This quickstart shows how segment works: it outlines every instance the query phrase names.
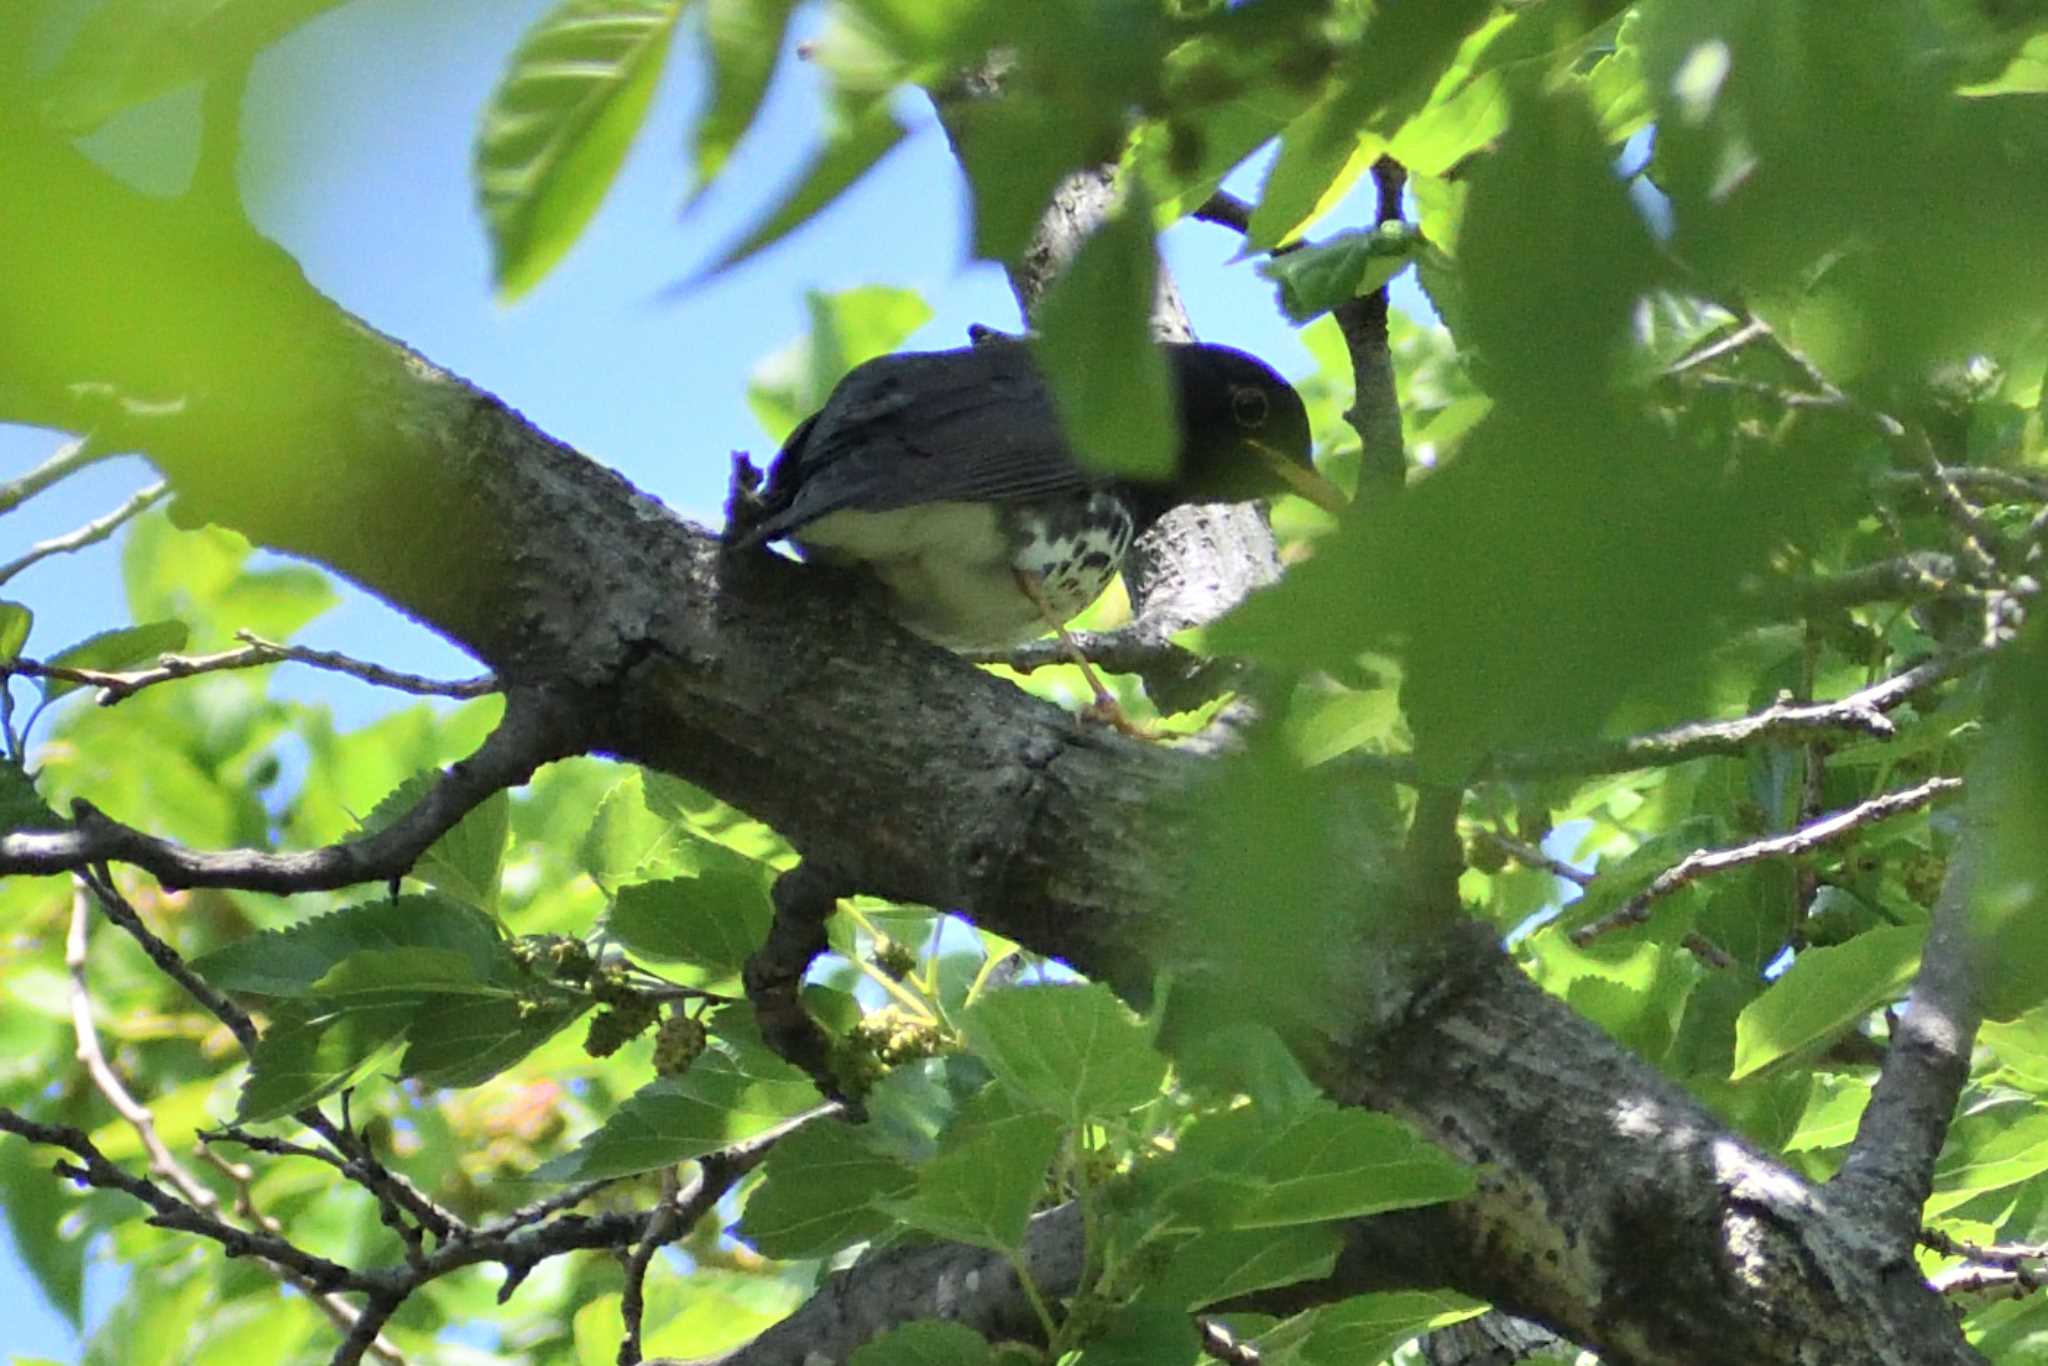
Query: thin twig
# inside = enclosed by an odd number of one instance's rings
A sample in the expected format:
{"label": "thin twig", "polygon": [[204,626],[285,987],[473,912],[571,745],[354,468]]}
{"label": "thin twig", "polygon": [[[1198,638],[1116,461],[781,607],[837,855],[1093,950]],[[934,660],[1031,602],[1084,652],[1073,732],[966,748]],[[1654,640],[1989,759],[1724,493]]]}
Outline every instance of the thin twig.
{"label": "thin twig", "polygon": [[21,556],[0,566],[0,583],[4,583],[24,570],[50,556],[74,551],[104,540],[123,524],[159,501],[168,493],[168,481],[159,481],[138,491],[117,508],[69,532],[34,544]]}
{"label": "thin twig", "polygon": [[1497,831],[1481,830],[1476,837],[1483,843],[1528,867],[1545,871],[1583,888],[1594,882],[1594,875],[1549,855],[1537,847]]}
{"label": "thin twig", "polygon": [[505,717],[474,754],[442,771],[428,793],[389,826],[346,842],[310,851],[271,853],[254,850],[199,852],[117,822],[83,800],[73,803],[74,827],[63,831],[17,831],[0,837],[0,875],[68,873],[97,864],[122,861],[145,869],[168,887],[222,886],[281,893],[335,889],[361,883],[388,881],[408,873],[419,856],[478,804],[500,790],[524,784],[541,764],[577,750],[580,721],[569,707],[546,695],[522,691],[511,694]]}
{"label": "thin twig", "polygon": [[17,479],[0,484],[0,515],[4,515],[45,489],[78,471],[116,455],[116,451],[86,436],[65,443],[44,463]]}
{"label": "thin twig", "polygon": [[1879,821],[1918,808],[1962,787],[1962,779],[1936,776],[1912,788],[1874,798],[1791,831],[1730,848],[1696,851],[1659,875],[1646,888],[1609,915],[1571,932],[1571,940],[1582,947],[1605,933],[1646,921],[1652,903],[1704,876],[1761,861],[1803,855]]}
{"label": "thin twig", "polygon": [[52,665],[25,659],[9,662],[3,671],[70,682],[101,689],[96,701],[101,706],[113,705],[154,684],[214,672],[262,667],[285,661],[299,662],[355,677],[373,684],[416,695],[475,698],[498,691],[501,686],[492,674],[461,680],[439,680],[395,670],[340,654],[268,641],[243,630],[236,637],[246,643],[243,648],[201,656],[165,655],[151,668],[116,672]]}
{"label": "thin twig", "polygon": [[[86,970],[92,906],[97,890],[84,876],[77,877],[65,951],[76,1056],[99,1093],[138,1137],[152,1171],[198,1213],[225,1223],[218,1195],[172,1154],[162,1140],[149,1107],[138,1102],[107,1061],[97,1033]],[[310,1295],[318,1308],[346,1337],[353,1336],[361,1313],[337,1294],[312,1287],[288,1267],[277,1266],[282,1278]],[[249,1192],[250,1173],[204,1153],[237,1186],[239,1211],[246,1222],[288,1245],[283,1225],[258,1211]],[[369,1345],[381,1359],[402,1366],[404,1358],[395,1345],[372,1333]]]}
{"label": "thin twig", "polygon": [[1751,319],[1733,332],[1706,343],[1670,365],[1663,372],[1666,377],[1675,377],[1697,367],[1712,363],[1749,345],[1766,335],[1769,329],[1759,321]]}
{"label": "thin twig", "polygon": [[646,1233],[626,1258],[621,1310],[624,1333],[617,1357],[619,1366],[637,1366],[642,1359],[641,1346],[645,1277],[658,1249],[677,1236],[679,1223],[677,1203],[679,1188],[676,1167],[663,1168],[660,1177],[660,1198],[647,1225]]}

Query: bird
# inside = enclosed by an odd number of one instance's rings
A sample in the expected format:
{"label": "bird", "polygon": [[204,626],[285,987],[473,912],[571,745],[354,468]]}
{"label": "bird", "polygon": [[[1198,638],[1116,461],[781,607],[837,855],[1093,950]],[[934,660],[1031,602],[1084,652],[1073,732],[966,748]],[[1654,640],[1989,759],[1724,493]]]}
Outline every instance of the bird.
{"label": "bird", "polygon": [[1029,343],[1005,337],[958,349],[883,355],[853,368],[783,443],[764,482],[727,535],[732,550],[786,538],[810,561],[853,573],[873,588],[880,608],[917,635],[955,650],[996,651],[1057,631],[1083,667],[1105,720],[1120,716],[1064,628],[1110,584],[1135,540],[1174,507],[1189,503],[1240,502],[1293,491],[1336,513],[1344,497],[1313,465],[1308,417],[1299,393],[1266,363],[1238,349],[1207,343],[1164,344],[1178,429],[1173,474],[1159,481],[1109,476],[1088,469],[1073,452]]}

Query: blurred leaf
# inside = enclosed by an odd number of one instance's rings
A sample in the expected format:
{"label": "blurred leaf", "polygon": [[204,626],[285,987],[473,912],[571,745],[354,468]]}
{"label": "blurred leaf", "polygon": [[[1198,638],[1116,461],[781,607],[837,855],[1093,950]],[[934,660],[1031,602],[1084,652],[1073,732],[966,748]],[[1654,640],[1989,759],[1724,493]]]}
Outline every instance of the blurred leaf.
{"label": "blurred leaf", "polygon": [[51,1305],[77,1330],[83,1328],[82,1286],[86,1239],[63,1236],[63,1225],[76,1207],[76,1198],[64,1183],[52,1179],[46,1157],[27,1142],[0,1143],[0,1211],[4,1211],[14,1249]]}
{"label": "blurred leaf", "polygon": [[1173,474],[1177,452],[1175,407],[1165,358],[1153,340],[1149,321],[1157,287],[1158,264],[1149,210],[1134,186],[1124,205],[1096,228],[1041,300],[1037,318],[1040,331],[1033,348],[1070,443],[1083,464],[1098,472],[1132,478],[1165,479]]}
{"label": "blurred leaf", "polygon": [[493,245],[493,275],[501,295],[509,301],[528,291],[563,257],[597,209],[642,122],[660,76],[683,0],[563,0],[527,32],[486,108],[475,151],[473,174]]}
{"label": "blurred leaf", "polygon": [[1736,1054],[1731,1079],[1738,1081],[1805,1047],[1821,1041],[1850,1026],[1875,1007],[1897,997],[1917,972],[1926,931],[1921,925],[1870,930],[1841,946],[1805,949],[1779,978],[1742,1012],[1736,1026]]}
{"label": "blurred leaf", "polygon": [[2001,72],[1991,79],[1959,87],[1956,93],[1975,97],[2020,93],[2048,93],[2048,32],[2038,32],[2027,38]]}
{"label": "blurred leaf", "polygon": [[684,1075],[659,1079],[641,1088],[570,1152],[541,1165],[531,1176],[539,1182],[566,1182],[625,1176],[668,1166],[764,1131],[818,1103],[816,1088],[808,1076],[759,1047],[736,1049],[720,1038]]}
{"label": "blurred leaf", "polygon": [[2048,1094],[2048,1006],[2037,1006],[2010,1020],[1989,1020],[1979,1028],[1979,1042],[1994,1053],[2007,1081],[2037,1095]]}
{"label": "blurred leaf", "polygon": [[764,1255],[789,1261],[824,1257],[884,1231],[895,1222],[877,1202],[908,1195],[918,1180],[909,1167],[876,1153],[853,1126],[832,1118],[806,1124],[776,1145],[764,1167],[762,1183],[749,1198],[737,1232]]}
{"label": "blurred leaf", "polygon": [[699,280],[729,270],[803,225],[858,181],[898,144],[905,133],[884,98],[836,105],[824,141],[774,210],[699,275]]}
{"label": "blurred leaf", "polygon": [[33,612],[25,605],[14,601],[0,600],[0,663],[8,663],[18,658],[29,634],[33,621]]}
{"label": "blurred leaf", "polygon": [[703,0],[702,24],[711,77],[708,101],[698,114],[694,138],[694,172],[696,182],[689,199],[692,203],[707,189],[754,122],[778,60],[796,0]]}
{"label": "blurred leaf", "polygon": [[916,1194],[884,1205],[897,1218],[941,1237],[999,1251],[1019,1251],[1032,1209],[1044,1187],[1046,1171],[1061,1139],[1062,1125],[1051,1115],[1023,1113],[980,1126],[973,1136],[939,1154],[919,1169]]}
{"label": "blurred leaf", "polygon": [[973,191],[974,220],[973,255],[1002,263],[1019,261],[1060,180],[1083,166],[1112,159],[1120,144],[1120,126],[1102,121],[1105,110],[1026,93],[965,100],[950,116],[960,159]]}
{"label": "blurred leaf", "polygon": [[1146,1304],[1128,1304],[1109,1315],[1099,1331],[1091,1335],[1084,1350],[1072,1360],[1072,1366],[1196,1366],[1204,1357],[1194,1327],[1185,1312]]}
{"label": "blurred leaf", "polygon": [[285,566],[266,570],[245,571],[234,578],[214,602],[212,610],[219,625],[228,630],[245,630],[270,641],[285,641],[298,633],[303,627],[338,604],[340,599],[331,578],[325,572],[306,566]]}
{"label": "blurred leaf", "polygon": [[731,869],[709,871],[691,878],[672,878],[621,887],[605,925],[632,954],[653,959],[691,963],[722,974],[738,975],[748,957],[765,943],[774,911],[767,895],[767,878]]}
{"label": "blurred leaf", "polygon": [[933,315],[930,306],[918,291],[882,286],[867,286],[830,293],[812,291],[806,296],[812,326],[808,333],[760,361],[749,377],[747,397],[750,408],[772,438],[782,442],[804,418],[820,410],[838,380],[860,363],[895,350]]}
{"label": "blurred leaf", "polygon": [[[67,648],[45,661],[49,665],[86,671],[117,672],[146,663],[152,663],[163,654],[182,650],[188,638],[187,626],[177,621],[159,621],[146,624],[103,631]],[[46,698],[53,699],[63,696],[83,685],[66,680],[50,678],[40,680]]]}
{"label": "blurred leaf", "polygon": [[906,1323],[878,1336],[855,1351],[850,1358],[850,1366],[984,1366],[993,1360],[988,1344],[971,1329],[957,1323],[934,1320],[921,1320]]}
{"label": "blurred leaf", "polygon": [[1818,1075],[1806,1108],[1793,1131],[1782,1145],[1786,1152],[1825,1150],[1846,1147],[1854,1137],[1872,1090],[1872,1082],[1860,1078]]}
{"label": "blurred leaf", "polygon": [[640,772],[628,772],[605,793],[587,827],[579,851],[580,864],[598,886],[612,894],[637,875],[668,873],[676,849],[692,838],[671,819],[649,810]]}
{"label": "blurred leaf", "polygon": [[2036,968],[2048,959],[2048,915],[2043,914],[2043,889],[2048,886],[2048,861],[2039,832],[2048,828],[2048,626],[2038,619],[2030,621],[1996,673],[1995,729],[1969,772],[1967,794],[1970,828],[1983,832],[1975,847],[1966,847],[1962,856],[1974,859],[1969,890],[1978,994],[1987,1018],[2012,1019],[2048,1000],[2048,984]]}
{"label": "blurred leaf", "polygon": [[1260,273],[1278,284],[1280,307],[1293,322],[1302,323],[1352,299],[1379,289],[1410,263],[1425,245],[1415,229],[1404,222],[1391,222],[1372,229],[1339,233],[1322,243],[1270,258],[1259,265]]}
{"label": "blurred leaf", "polygon": [[104,0],[90,12],[48,80],[43,114],[68,134],[89,133],[114,114],[192,82],[232,72],[265,47],[344,0]]}
{"label": "blurred leaf", "polygon": [[1294,238],[1346,195],[1385,150],[1380,140],[1367,133],[1346,137],[1343,130],[1327,128],[1324,123],[1338,97],[1329,97],[1291,122],[1281,136],[1280,151],[1268,169],[1246,233],[1246,249],[1268,250]]}
{"label": "blurred leaf", "polygon": [[1033,1105],[1061,1117],[1070,1126],[1113,1118],[1156,1099],[1166,1074],[1166,1061],[1151,1045],[1151,1029],[1135,1018],[1104,985],[1093,984],[1007,990],[986,994],[960,1023],[968,1043],[1005,1085]]}

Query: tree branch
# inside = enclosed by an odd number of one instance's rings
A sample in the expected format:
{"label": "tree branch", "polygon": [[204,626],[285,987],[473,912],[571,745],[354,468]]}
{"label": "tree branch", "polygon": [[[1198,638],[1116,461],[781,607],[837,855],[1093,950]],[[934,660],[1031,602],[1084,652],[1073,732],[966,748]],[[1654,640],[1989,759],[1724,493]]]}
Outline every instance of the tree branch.
{"label": "tree branch", "polygon": [[1647,887],[1609,915],[1570,932],[1573,943],[1583,946],[1606,933],[1647,921],[1651,904],[1702,877],[1764,860],[1801,856],[1885,819],[1925,805],[1962,787],[1962,779],[1937,776],[1911,788],[1878,796],[1781,835],[1772,836],[1731,848],[1696,851],[1657,876]]}
{"label": "tree branch", "polygon": [[563,705],[551,697],[528,691],[511,694],[505,717],[472,756],[445,769],[429,792],[390,826],[354,840],[316,850],[274,854],[251,850],[198,852],[115,821],[83,800],[74,804],[75,828],[59,832],[18,831],[0,837],[0,874],[54,874],[117,861],[144,868],[169,887],[223,886],[282,893],[332,889],[366,882],[395,879],[409,871],[420,855],[479,803],[499,790],[523,784],[540,765],[577,750],[574,720]]}
{"label": "tree branch", "polygon": [[168,492],[168,482],[158,481],[141,489],[119,506],[69,532],[34,544],[24,554],[0,566],[0,584],[4,584],[24,570],[48,557],[77,550],[104,540],[122,525],[161,500]]}
{"label": "tree branch", "polygon": [[1970,825],[1952,853],[1933,910],[1929,935],[1905,1010],[1894,1021],[1885,1060],[1844,1162],[1828,1186],[1829,1195],[1866,1220],[1900,1259],[1906,1259],[1920,1233],[1921,1213],[1933,1188],[1935,1166],[1969,1075],[1971,1054],[1981,1015],[1975,989],[1969,903],[1982,832]]}
{"label": "tree branch", "polygon": [[349,675],[373,684],[417,695],[471,699],[500,691],[500,685],[491,674],[465,680],[442,681],[391,669],[337,653],[267,641],[247,631],[237,631],[236,637],[246,642],[244,648],[202,656],[163,655],[155,666],[145,669],[115,672],[52,665],[22,658],[0,664],[0,677],[10,674],[56,679],[99,688],[98,705],[111,706],[154,684],[216,672],[262,667],[289,660]]}

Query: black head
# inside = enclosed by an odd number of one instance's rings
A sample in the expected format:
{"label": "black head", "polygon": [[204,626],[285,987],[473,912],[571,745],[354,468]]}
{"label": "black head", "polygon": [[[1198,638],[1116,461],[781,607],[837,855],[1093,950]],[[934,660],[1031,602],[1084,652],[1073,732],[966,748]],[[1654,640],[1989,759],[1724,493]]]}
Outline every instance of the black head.
{"label": "black head", "polygon": [[1232,348],[1206,344],[1183,344],[1166,348],[1176,387],[1182,433],[1180,469],[1172,490],[1178,502],[1239,502],[1293,491],[1334,513],[1343,507],[1343,496],[1313,467],[1308,417],[1301,397],[1287,381],[1258,358]]}

